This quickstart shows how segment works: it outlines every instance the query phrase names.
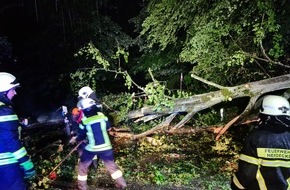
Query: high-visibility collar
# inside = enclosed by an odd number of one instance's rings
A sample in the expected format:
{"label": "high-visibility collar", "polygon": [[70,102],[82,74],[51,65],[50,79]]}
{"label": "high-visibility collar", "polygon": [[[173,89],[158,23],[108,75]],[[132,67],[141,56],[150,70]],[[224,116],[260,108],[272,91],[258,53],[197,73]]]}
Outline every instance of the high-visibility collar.
{"label": "high-visibility collar", "polygon": [[84,125],[95,123],[100,121],[101,120],[107,120],[107,118],[104,114],[99,112],[98,114],[87,118],[88,117],[83,117],[82,121]]}

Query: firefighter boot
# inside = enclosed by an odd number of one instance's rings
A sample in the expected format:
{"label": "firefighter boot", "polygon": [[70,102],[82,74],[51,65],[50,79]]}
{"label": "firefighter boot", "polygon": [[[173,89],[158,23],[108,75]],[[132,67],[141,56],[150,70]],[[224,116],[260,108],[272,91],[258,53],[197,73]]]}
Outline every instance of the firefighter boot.
{"label": "firefighter boot", "polygon": [[99,159],[98,156],[94,156],[93,160],[92,161],[93,164],[92,164],[94,168],[95,171],[97,171],[99,163]]}
{"label": "firefighter boot", "polygon": [[118,177],[120,178],[115,179],[116,183],[115,186],[119,189],[125,189],[127,185],[124,178],[122,177]]}
{"label": "firefighter boot", "polygon": [[78,184],[78,190],[87,190],[88,189],[87,186],[87,181],[86,180],[84,181],[78,180],[77,186]]}

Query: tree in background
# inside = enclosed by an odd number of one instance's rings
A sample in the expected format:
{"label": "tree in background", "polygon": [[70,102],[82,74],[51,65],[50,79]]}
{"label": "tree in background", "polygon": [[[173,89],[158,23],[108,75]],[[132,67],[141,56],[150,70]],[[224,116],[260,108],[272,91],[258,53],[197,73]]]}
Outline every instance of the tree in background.
{"label": "tree in background", "polygon": [[[149,70],[146,80],[142,81],[145,87],[139,86],[137,90],[144,91],[146,99],[150,104],[173,107],[167,101],[176,98],[176,93],[172,93],[165,88],[176,79],[181,83],[176,83],[169,88],[174,89],[185,90],[181,88],[183,80],[188,91],[196,93],[213,90],[217,85],[213,88],[201,85],[192,79],[191,76],[199,76],[207,80],[223,86],[233,86],[285,74],[290,67],[289,62],[289,34],[289,20],[287,16],[289,12],[285,1],[262,1],[258,0],[252,1],[229,1],[225,0],[208,2],[203,0],[197,1],[187,1],[178,2],[174,0],[161,1],[149,0],[139,16],[130,20],[136,24],[136,29],[140,34],[136,39],[140,54],[130,54],[131,58],[128,63],[128,54],[122,50],[122,45],[118,44],[118,50],[115,56],[107,57],[100,49],[99,44],[91,43],[80,51],[78,55],[85,55],[95,61],[89,70],[89,75],[94,76],[97,66],[101,66],[107,71],[114,70],[116,75],[121,74],[125,80],[125,84],[131,89],[134,76]],[[128,72],[123,70],[121,63],[132,65]],[[256,101],[258,97],[257,93],[251,100],[251,104]],[[124,56],[124,62],[120,61],[120,55]],[[78,78],[84,78],[81,74]],[[130,63],[133,59],[135,64]],[[183,65],[190,65],[190,68]],[[89,76],[87,80],[93,78]],[[86,73],[82,71],[78,73]]]}
{"label": "tree in background", "polygon": [[[237,0],[231,1],[226,0],[214,1],[207,1],[203,0],[193,1],[189,0],[181,1],[169,0],[163,1],[149,0],[146,9],[147,14],[143,23],[140,37],[145,40],[142,46],[146,53],[143,57],[151,58],[153,53],[162,57],[167,52],[172,59],[172,64],[179,63],[189,63],[193,66],[191,72],[208,80],[224,85],[234,85],[279,75],[284,74],[289,68],[289,25],[290,21],[289,16],[289,6],[286,1],[282,0],[268,1],[257,0],[251,1],[241,1]],[[175,52],[175,57],[171,56],[170,52]]]}

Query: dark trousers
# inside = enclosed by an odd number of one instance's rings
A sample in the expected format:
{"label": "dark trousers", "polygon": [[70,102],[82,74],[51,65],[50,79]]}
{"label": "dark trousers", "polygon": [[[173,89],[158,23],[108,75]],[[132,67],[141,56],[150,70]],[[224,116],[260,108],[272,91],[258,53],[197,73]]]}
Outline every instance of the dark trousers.
{"label": "dark trousers", "polygon": [[24,174],[18,163],[13,164],[5,165],[0,166],[0,189],[3,190],[26,190],[27,188],[24,178]]}
{"label": "dark trousers", "polygon": [[[111,175],[111,176],[116,172],[120,171],[114,160],[115,160],[113,150],[109,150],[97,152],[92,152],[88,151],[85,149],[84,148],[81,156],[80,161],[78,165],[78,176],[86,176],[88,175],[89,167],[91,164],[95,155],[97,155],[99,159],[101,159],[103,162],[107,170]],[[79,189],[84,190],[88,189],[87,188],[86,179],[83,178],[81,181],[79,177],[78,179],[78,183]],[[126,183],[123,177],[121,176],[115,179],[117,184],[115,185],[120,186],[126,186]]]}

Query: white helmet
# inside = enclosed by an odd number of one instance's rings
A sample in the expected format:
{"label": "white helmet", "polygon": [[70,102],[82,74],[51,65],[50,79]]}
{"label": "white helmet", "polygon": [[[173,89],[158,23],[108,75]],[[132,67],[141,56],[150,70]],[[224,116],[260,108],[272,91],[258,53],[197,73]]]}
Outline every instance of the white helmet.
{"label": "white helmet", "polygon": [[4,72],[0,72],[0,92],[5,92],[15,87],[20,86],[20,84],[16,82],[16,77],[11,74]]}
{"label": "white helmet", "polygon": [[275,95],[268,95],[263,98],[262,105],[260,110],[260,114],[261,113],[268,115],[277,116],[281,115],[290,116],[290,108],[289,103],[287,99],[283,97]]}
{"label": "white helmet", "polygon": [[84,86],[86,87],[82,87],[78,92],[78,93],[79,96],[77,97],[82,98],[88,98],[89,96],[93,91],[89,86]]}
{"label": "white helmet", "polygon": [[95,101],[93,99],[89,98],[84,98],[80,100],[79,100],[77,104],[78,109],[79,109],[83,110],[91,107],[96,105]]}

